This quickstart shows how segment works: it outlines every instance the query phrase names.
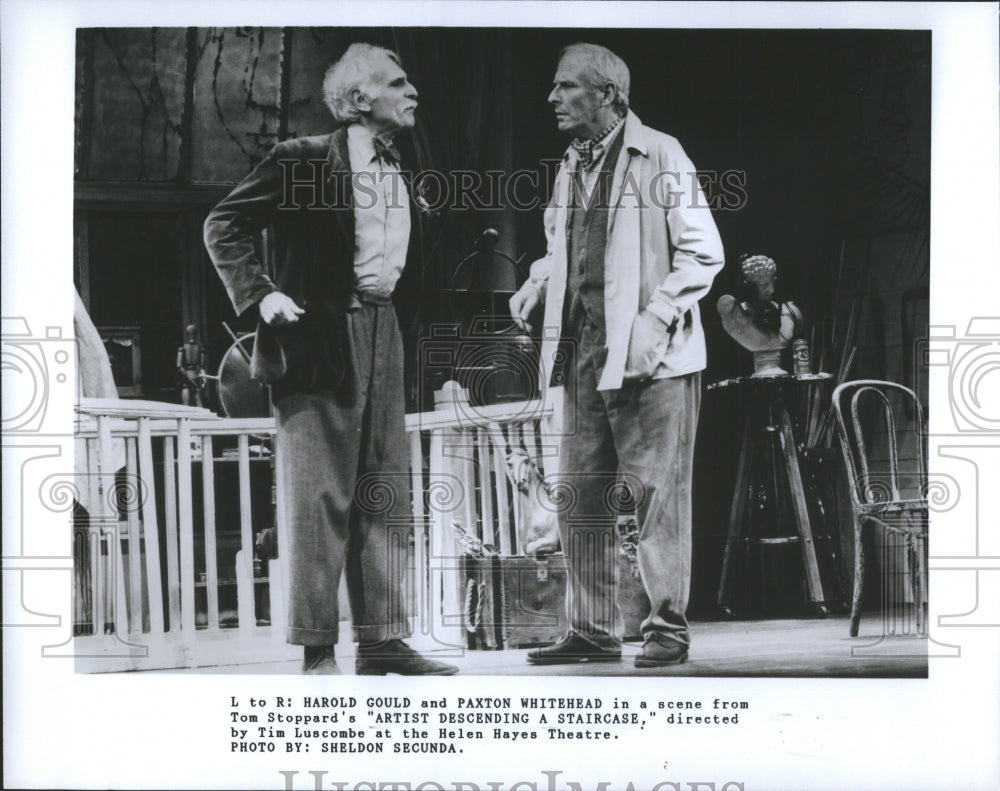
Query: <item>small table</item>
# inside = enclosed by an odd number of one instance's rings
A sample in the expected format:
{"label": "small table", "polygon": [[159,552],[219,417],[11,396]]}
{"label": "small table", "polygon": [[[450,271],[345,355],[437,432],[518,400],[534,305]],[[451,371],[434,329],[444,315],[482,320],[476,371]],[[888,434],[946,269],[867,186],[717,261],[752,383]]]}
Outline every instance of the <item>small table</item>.
{"label": "small table", "polygon": [[[825,617],[828,613],[823,592],[793,432],[786,401],[786,392],[793,388],[820,386],[832,377],[827,373],[813,374],[784,374],[769,376],[746,376],[721,381],[708,386],[708,390],[735,388],[746,400],[747,408],[729,523],[728,535],[724,550],[717,604],[724,614],[732,616],[730,582],[734,551],[739,543],[755,541],[762,544],[800,543],[810,603],[818,617]],[[782,466],[796,526],[796,535],[776,537],[751,537],[747,528],[747,507],[748,493],[753,482],[753,468],[763,442],[769,443],[765,469],[778,488],[778,464]]]}

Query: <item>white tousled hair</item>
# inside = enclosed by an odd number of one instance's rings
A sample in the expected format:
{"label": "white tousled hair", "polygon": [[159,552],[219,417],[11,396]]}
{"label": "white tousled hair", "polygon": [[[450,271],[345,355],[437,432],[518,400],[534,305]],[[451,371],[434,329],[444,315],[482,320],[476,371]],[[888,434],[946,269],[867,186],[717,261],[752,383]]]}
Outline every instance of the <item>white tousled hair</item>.
{"label": "white tousled hair", "polygon": [[352,123],[359,121],[361,116],[351,97],[352,91],[359,90],[370,99],[377,98],[376,84],[384,69],[384,59],[387,58],[395,64],[400,65],[399,57],[391,50],[365,43],[352,43],[339,60],[329,67],[323,80],[323,99],[337,122]]}
{"label": "white tousled hair", "polygon": [[584,65],[583,74],[594,88],[601,88],[609,84],[615,88],[614,109],[620,113],[626,112],[629,106],[630,72],[624,61],[612,51],[602,46],[586,43],[577,43],[565,47],[560,53],[560,60],[569,56],[579,57]]}

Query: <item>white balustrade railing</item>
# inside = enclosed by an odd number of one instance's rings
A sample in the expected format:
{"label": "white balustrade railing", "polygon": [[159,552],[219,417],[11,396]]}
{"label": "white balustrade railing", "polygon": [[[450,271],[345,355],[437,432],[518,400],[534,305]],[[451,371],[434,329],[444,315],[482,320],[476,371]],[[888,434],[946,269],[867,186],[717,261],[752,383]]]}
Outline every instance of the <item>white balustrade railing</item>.
{"label": "white balustrade railing", "polygon": [[[86,400],[78,408],[77,452],[86,455],[86,473],[78,487],[79,499],[88,507],[75,518],[75,654],[81,669],[130,669],[211,664],[225,651],[235,663],[287,655],[288,649],[278,642],[268,651],[272,624],[284,622],[280,563],[272,560],[255,571],[254,533],[280,522],[280,511],[272,507],[274,421],[270,419],[222,419],[205,410],[150,402]],[[230,640],[238,638],[253,646],[233,652]],[[263,484],[265,497],[252,496]],[[220,512],[227,516],[220,532]]]}
{"label": "white balustrade railing", "polygon": [[[557,451],[550,425],[554,417],[553,407],[536,400],[486,406],[470,406],[464,391],[452,382],[438,392],[435,411],[408,415],[406,421],[411,443],[412,491],[423,493],[413,499],[416,549],[415,568],[426,570],[426,584],[419,586],[417,606],[419,635],[430,645],[464,646],[462,552],[456,525],[468,537],[489,546],[500,555],[524,554],[525,521],[524,500],[513,485],[506,455],[509,450],[522,449],[544,469],[554,473]],[[426,437],[427,461],[423,461]]]}
{"label": "white balustrade railing", "polygon": [[[280,554],[284,534],[283,493],[279,487],[281,458],[275,452],[273,419],[227,419],[202,409],[152,402],[84,399],[78,407],[77,450],[85,460],[76,498],[84,505],[74,522],[74,586],[75,654],[80,671],[97,671],[251,663],[298,657],[298,650],[284,643],[284,576]],[[414,538],[408,588],[415,646],[462,646],[461,553],[454,526],[505,555],[523,553],[523,517],[504,456],[509,448],[523,448],[542,465],[554,465],[555,447],[542,441],[553,410],[536,401],[472,408],[450,384],[435,411],[408,415]],[[268,527],[276,528],[279,559],[255,564],[255,536]]]}

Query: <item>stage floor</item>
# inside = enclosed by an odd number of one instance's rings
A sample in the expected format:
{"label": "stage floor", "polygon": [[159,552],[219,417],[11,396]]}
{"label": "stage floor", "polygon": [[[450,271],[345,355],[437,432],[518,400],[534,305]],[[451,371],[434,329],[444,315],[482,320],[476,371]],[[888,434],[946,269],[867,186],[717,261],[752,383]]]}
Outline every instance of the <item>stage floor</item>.
{"label": "stage floor", "polygon": [[[928,665],[928,640],[914,635],[881,636],[882,622],[875,612],[862,619],[859,637],[849,638],[849,618],[840,616],[817,619],[692,622],[692,647],[687,664],[659,669],[635,669],[633,659],[641,647],[636,643],[625,644],[622,663],[538,667],[526,663],[527,649],[447,651],[421,649],[430,656],[458,665],[463,675],[599,676],[788,677],[821,677],[926,678]],[[254,662],[249,658],[242,663],[207,667],[139,672],[266,675],[299,673],[299,661]],[[353,643],[343,641],[337,648],[338,663],[345,674],[353,674]]]}

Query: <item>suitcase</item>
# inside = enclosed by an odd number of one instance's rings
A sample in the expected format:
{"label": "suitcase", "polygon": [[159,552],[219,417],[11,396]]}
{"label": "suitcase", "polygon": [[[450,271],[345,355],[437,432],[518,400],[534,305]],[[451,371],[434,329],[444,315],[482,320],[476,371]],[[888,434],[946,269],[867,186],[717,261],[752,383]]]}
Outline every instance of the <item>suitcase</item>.
{"label": "suitcase", "polygon": [[500,595],[499,599],[504,647],[513,648],[550,644],[567,632],[569,627],[565,608],[565,595],[567,579],[566,559],[562,553],[555,553],[539,559],[522,556],[501,556],[496,559],[499,565]]}
{"label": "suitcase", "polygon": [[[468,648],[493,650],[504,648],[519,648],[550,644],[567,632],[569,627],[565,606],[567,575],[566,559],[562,553],[555,553],[538,559],[524,556],[462,557],[464,587],[463,618]],[[619,580],[618,597],[626,641],[641,641],[641,624],[650,612],[649,601],[632,559],[626,552],[620,552],[617,559]]]}
{"label": "suitcase", "polygon": [[[567,576],[566,560],[562,553],[557,553],[540,560],[522,556],[498,557],[494,559],[499,567],[500,589],[496,598],[499,605],[503,647],[514,648],[551,644],[569,629],[565,606],[565,595]],[[618,601],[623,621],[623,633],[625,641],[641,641],[641,624],[650,612],[649,600],[633,563],[625,553],[618,553]]]}

